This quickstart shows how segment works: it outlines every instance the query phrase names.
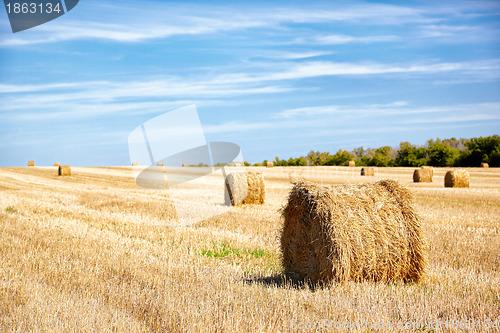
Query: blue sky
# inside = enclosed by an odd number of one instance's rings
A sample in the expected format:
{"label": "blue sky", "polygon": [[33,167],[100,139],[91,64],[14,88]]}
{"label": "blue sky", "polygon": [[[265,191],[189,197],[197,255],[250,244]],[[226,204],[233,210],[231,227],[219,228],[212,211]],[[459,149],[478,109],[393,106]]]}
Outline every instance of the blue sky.
{"label": "blue sky", "polygon": [[362,147],[397,146],[402,140],[423,145],[428,138],[470,137],[500,134],[500,3],[496,1],[330,1],[254,2],[247,4],[231,1],[102,1],[82,0],[71,12],[45,24],[13,35],[4,8],[0,12],[0,166],[25,166],[31,158],[39,165],[51,165],[56,161],[73,165],[129,165],[128,134],[141,123],[170,110],[195,103],[208,141],[231,141],[241,146],[244,159],[252,162],[307,154],[310,150],[331,151]]}

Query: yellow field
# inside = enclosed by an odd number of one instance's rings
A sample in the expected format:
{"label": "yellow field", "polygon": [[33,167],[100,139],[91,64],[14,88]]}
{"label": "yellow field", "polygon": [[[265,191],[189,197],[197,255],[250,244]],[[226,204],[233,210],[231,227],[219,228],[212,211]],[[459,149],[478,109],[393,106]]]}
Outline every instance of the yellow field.
{"label": "yellow field", "polygon": [[[250,168],[264,172],[266,180],[266,205],[224,208],[219,215],[202,220],[196,218],[209,198],[203,191],[173,197],[166,191],[141,189],[135,185],[131,168],[72,168],[72,177],[57,177],[57,167],[0,168],[0,332],[173,332],[177,331],[236,332],[280,332],[303,328],[374,332],[379,324],[392,325],[396,331],[408,331],[401,325],[424,324],[421,331],[441,331],[452,330],[466,324],[475,331],[499,331],[498,327],[487,330],[492,321],[500,327],[500,170],[471,168],[471,187],[467,189],[443,188],[443,179],[446,169],[435,168],[433,183],[412,183],[413,168],[378,168],[375,177],[358,177],[360,168],[334,167],[300,168]],[[278,211],[284,204],[294,176],[332,184],[394,178],[407,185],[415,197],[417,210],[424,218],[423,229],[428,241],[429,266],[426,279],[420,284],[349,283],[316,289],[286,282],[281,277],[279,245],[279,230],[282,222]],[[179,220],[176,207],[192,213]]]}

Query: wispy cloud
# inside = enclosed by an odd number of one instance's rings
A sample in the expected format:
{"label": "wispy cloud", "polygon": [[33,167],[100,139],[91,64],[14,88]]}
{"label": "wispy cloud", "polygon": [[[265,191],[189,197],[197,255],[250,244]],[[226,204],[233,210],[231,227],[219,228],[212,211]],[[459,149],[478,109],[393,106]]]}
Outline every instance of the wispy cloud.
{"label": "wispy cloud", "polygon": [[426,38],[427,37],[431,38],[436,37],[462,36],[467,33],[472,33],[477,34],[480,30],[480,28],[476,26],[455,26],[442,24],[440,25],[425,25],[421,27],[421,32],[420,37]]}
{"label": "wispy cloud", "polygon": [[500,104],[496,109],[496,113],[491,114],[484,113],[480,111],[475,113],[471,114],[451,114],[444,117],[438,117],[424,118],[419,119],[405,120],[401,121],[401,123],[406,124],[424,124],[433,123],[431,124],[440,123],[451,123],[474,122],[488,122],[496,120],[500,120]]}
{"label": "wispy cloud", "polygon": [[[273,117],[279,119],[302,118],[307,118],[312,116],[325,115],[350,115],[376,117],[385,116],[408,115],[440,114],[444,113],[457,114],[461,114],[465,115],[487,113],[491,116],[497,114],[500,118],[500,102],[469,104],[459,104],[447,106],[415,107],[404,101],[397,101],[392,103],[382,104],[360,105],[360,106],[351,105],[347,106],[343,105],[335,105],[317,106],[289,109],[276,113]],[[436,117],[420,119],[411,118],[408,122],[432,122]]]}
{"label": "wispy cloud", "polygon": [[[293,88],[275,85],[237,84],[226,83],[222,84],[217,82],[176,78],[148,79],[140,81],[118,82],[107,81],[30,85],[4,85],[0,87],[0,113],[4,119],[31,121],[59,119],[70,119],[93,118],[118,113],[122,116],[128,115],[153,113],[187,104],[210,105],[219,103],[218,98],[257,94],[271,94],[289,91]],[[64,87],[64,93],[60,92]]]}
{"label": "wispy cloud", "polygon": [[[212,77],[202,75],[183,77],[145,78],[129,81],[95,81],[73,82],[33,85],[22,85],[4,84],[0,85],[0,102],[2,113],[15,118],[21,117],[25,119],[29,116],[34,119],[45,119],[57,117],[85,118],[120,112],[136,113],[149,109],[156,110],[164,106],[162,102],[170,103],[174,101],[195,101],[207,103],[213,101],[247,95],[265,95],[289,92],[299,89],[297,80],[316,77],[331,76],[356,76],[401,75],[405,74],[422,75],[441,73],[451,73],[462,80],[468,78],[476,80],[483,77],[490,79],[500,78],[500,60],[487,61],[423,64],[419,65],[388,65],[377,63],[341,63],[324,61],[282,62],[259,63],[254,66],[250,65],[246,72],[226,73],[227,68],[222,67],[212,71],[223,73]],[[280,113],[278,117],[289,117],[302,115],[342,113],[347,111],[337,106],[321,106],[287,110]],[[372,106],[360,111],[387,110],[392,112],[395,107],[402,107],[401,103],[392,105]],[[34,109],[47,111],[34,113]],[[22,113],[12,113],[17,109]],[[307,88],[314,89],[314,85]]]}
{"label": "wispy cloud", "polygon": [[405,107],[408,103],[404,101],[397,101],[391,103],[385,104],[381,104],[369,105],[357,108],[334,105],[320,106],[308,107],[289,109],[279,112],[273,116],[276,118],[309,117],[310,116],[322,115],[335,114],[350,114],[355,113],[357,114],[376,111],[380,112],[382,110],[394,110],[394,108]]}
{"label": "wispy cloud", "polygon": [[[398,36],[392,35],[369,36],[365,36],[359,37],[347,35],[326,35],[324,36],[318,36],[309,41],[309,42],[328,45],[344,44],[351,43],[364,43],[387,42],[396,41],[400,39]],[[308,40],[303,41],[308,43]]]}
{"label": "wispy cloud", "polygon": [[328,51],[304,51],[296,52],[274,51],[267,51],[263,52],[259,52],[256,56],[252,57],[253,58],[275,59],[284,61],[289,60],[305,59],[312,58],[334,54],[336,52]]}
{"label": "wispy cloud", "polygon": [[[27,31],[22,34],[3,33],[0,40],[0,46],[7,47],[62,42],[76,40],[98,40],[125,43],[135,43],[186,35],[202,35],[264,28],[279,31],[288,30],[290,26],[297,23],[316,24],[330,24],[334,22],[350,23],[360,25],[387,26],[417,24],[421,26],[420,36],[424,38],[452,36],[458,34],[478,35],[482,30],[477,26],[445,24],[444,15],[454,15],[458,17],[466,17],[482,15],[491,15],[500,8],[489,2],[476,2],[472,5],[466,2],[457,2],[456,7],[435,5],[429,6],[413,6],[381,4],[366,2],[337,3],[334,9],[330,6],[315,4],[306,6],[254,5],[233,4],[221,6],[196,4],[177,4],[142,1],[140,10],[133,2],[123,0],[120,4],[103,2],[82,8],[78,7],[78,16],[73,12],[65,17],[38,27],[36,32]],[[394,34],[386,35],[357,36],[345,34],[327,34],[314,37],[295,38],[295,43],[316,43],[328,45],[351,43],[368,43],[396,41],[402,38]]]}
{"label": "wispy cloud", "polygon": [[51,90],[56,89],[74,88],[78,86],[78,83],[60,83],[54,84],[24,85],[0,84],[0,93],[17,93],[38,92]]}
{"label": "wispy cloud", "polygon": [[[94,6],[93,11],[82,13],[76,18],[55,21],[37,28],[37,33],[27,32],[22,35],[4,34],[0,42],[0,46],[6,47],[59,42],[75,40],[100,40],[133,43],[182,35],[196,35],[259,28],[270,28],[281,29],[295,23],[307,23],[311,24],[335,22],[351,22],[361,24],[383,24],[432,23],[439,20],[427,16],[424,10],[409,7],[368,3],[355,3],[339,5],[334,9],[319,5],[286,7],[269,5],[263,6],[239,5],[235,4],[228,6],[177,4],[173,6],[167,3],[141,1],[142,9],[134,8],[125,0],[120,6],[104,3]],[[392,36],[378,36],[373,37],[351,37],[350,41],[369,42],[386,40]],[[324,43],[335,43],[348,37],[325,36]],[[97,12],[101,18],[107,18],[107,23],[95,18]]]}
{"label": "wispy cloud", "polygon": [[438,24],[433,24],[431,25],[424,25],[419,27],[419,29],[415,35],[415,38],[427,40],[435,39],[444,42],[453,44],[470,43],[477,43],[483,41],[491,41],[500,39],[500,28],[486,24],[482,25],[460,25]]}
{"label": "wispy cloud", "polygon": [[221,75],[213,80],[214,82],[221,83],[264,82],[270,81],[293,80],[316,77],[327,76],[348,76],[371,75],[396,74],[432,74],[448,72],[454,72],[461,73],[466,76],[472,76],[476,79],[484,74],[490,79],[493,77],[500,78],[500,59],[491,59],[493,60],[462,62],[452,62],[430,63],[403,65],[389,65],[381,63],[356,63],[321,61],[311,61],[299,63],[282,63],[281,65],[269,64],[269,68],[273,68],[275,72],[270,72],[258,74],[240,73],[234,73]]}
{"label": "wispy cloud", "polygon": [[[208,126],[206,128],[206,132],[212,134],[217,133],[242,132],[268,129],[272,128],[282,130],[304,128],[315,128],[315,131],[322,128],[335,128],[342,127],[353,122],[357,122],[361,116],[364,120],[371,119],[379,123],[393,124],[394,122],[405,125],[435,123],[458,123],[462,122],[500,120],[500,102],[469,104],[460,104],[444,106],[415,107],[404,101],[397,101],[390,103],[353,106],[349,105],[338,105],[320,106],[289,109],[279,112],[266,121],[250,122],[231,122]],[[357,126],[346,126],[354,131],[358,131]],[[365,131],[368,126],[361,126]]]}

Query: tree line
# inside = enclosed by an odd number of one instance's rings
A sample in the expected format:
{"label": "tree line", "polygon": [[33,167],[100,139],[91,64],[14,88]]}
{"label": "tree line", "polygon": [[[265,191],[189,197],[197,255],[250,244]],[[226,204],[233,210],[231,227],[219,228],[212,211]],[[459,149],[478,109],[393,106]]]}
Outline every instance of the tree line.
{"label": "tree line", "polygon": [[[401,142],[399,146],[395,148],[388,146],[364,149],[360,147],[350,151],[340,149],[334,155],[327,152],[311,151],[305,156],[291,157],[287,160],[276,157],[273,163],[277,166],[323,166],[334,165],[339,166],[348,165],[348,162],[354,160],[357,166],[393,167],[400,166],[417,167],[425,165],[440,167],[450,166],[473,167],[479,167],[481,163],[487,163],[492,167],[500,167],[500,136],[495,135],[484,137],[476,137],[469,139],[460,138],[442,139],[429,139],[424,146],[414,145],[408,142]],[[254,163],[255,166],[265,165],[269,161],[265,160],[261,163]]]}

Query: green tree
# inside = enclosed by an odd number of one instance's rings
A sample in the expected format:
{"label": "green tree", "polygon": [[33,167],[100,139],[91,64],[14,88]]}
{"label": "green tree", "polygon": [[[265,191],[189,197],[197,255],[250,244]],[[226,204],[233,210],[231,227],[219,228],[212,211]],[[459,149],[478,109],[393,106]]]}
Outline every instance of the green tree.
{"label": "green tree", "polygon": [[310,165],[320,165],[320,152],[318,151],[311,151],[307,154],[307,158],[310,162]]}
{"label": "green tree", "polygon": [[491,167],[492,166],[500,166],[499,160],[500,146],[500,136],[494,134],[493,136],[473,138],[469,141],[465,143],[466,148],[460,156],[458,164],[461,166],[466,166],[475,167],[480,166],[481,162],[489,163]]}
{"label": "green tree", "polygon": [[377,149],[373,152],[373,156],[371,158],[368,163],[368,165],[371,165],[381,167],[395,166],[394,155],[394,150],[389,146],[384,146]]}
{"label": "green tree", "polygon": [[427,161],[426,154],[426,149],[422,147],[417,147],[413,145],[408,142],[401,142],[395,161],[397,166],[411,166],[416,167],[420,166],[425,165]]}
{"label": "green tree", "polygon": [[348,161],[354,160],[354,155],[350,152],[346,150],[339,149],[335,155],[333,155],[329,156],[327,160],[325,161],[323,165],[348,165]]}
{"label": "green tree", "polygon": [[435,142],[434,140],[428,140],[426,152],[427,158],[427,164],[438,167],[450,166],[454,165],[460,153],[457,148],[452,148],[450,144],[446,144],[444,140],[442,142],[438,137]]}
{"label": "green tree", "polygon": [[361,159],[367,154],[367,150],[366,150],[362,147],[358,147],[353,150],[353,154],[355,155],[356,159]]}

